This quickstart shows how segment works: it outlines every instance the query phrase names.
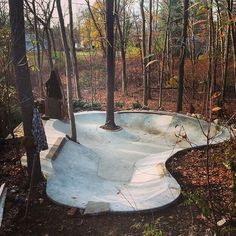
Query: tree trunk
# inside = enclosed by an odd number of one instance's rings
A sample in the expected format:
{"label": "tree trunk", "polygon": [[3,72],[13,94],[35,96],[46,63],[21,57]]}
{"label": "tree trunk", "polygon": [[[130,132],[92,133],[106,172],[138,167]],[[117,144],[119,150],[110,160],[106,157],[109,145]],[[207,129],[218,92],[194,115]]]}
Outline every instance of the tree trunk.
{"label": "tree trunk", "polygon": [[214,53],[215,49],[214,44],[214,31],[213,12],[213,0],[209,0],[208,4],[209,6],[208,20],[209,26],[209,46],[208,65],[208,72],[207,85],[206,100],[205,109],[206,117],[209,117],[211,114],[211,103],[212,101],[211,96],[213,87],[214,69],[215,57]]}
{"label": "tree trunk", "polygon": [[235,5],[234,0],[227,0],[228,12],[229,21],[231,22],[230,26],[231,30],[231,34],[233,49],[234,55],[233,53],[234,57],[233,56],[234,60],[234,69],[235,85],[235,93],[236,91],[236,24],[234,19],[233,21],[233,18],[232,14],[236,11],[236,3]]}
{"label": "tree trunk", "polygon": [[185,64],[185,60],[187,44],[187,31],[188,25],[189,9],[188,11],[189,5],[189,0],[184,0],[184,11],[183,28],[182,37],[181,50],[179,68],[179,78],[178,89],[177,108],[177,112],[178,112],[182,111],[183,101],[183,95],[184,89],[183,91],[184,85],[184,78],[185,70],[184,68]]}
{"label": "tree trunk", "polygon": [[[24,138],[33,143],[32,128],[33,104],[33,97],[29,70],[26,56],[25,35],[24,17],[23,6],[23,0],[19,0],[17,1],[13,0],[9,0],[9,1],[11,32],[12,47],[11,52],[12,62],[13,64],[17,90],[21,107],[23,123],[24,133]],[[40,162],[39,155],[36,155],[36,150],[34,145],[25,145],[27,157],[27,171],[29,176],[31,176],[34,157],[35,159],[34,180],[34,184],[38,183],[42,178]]]}
{"label": "tree trunk", "polygon": [[107,103],[106,118],[106,122],[104,128],[113,130],[118,128],[117,127],[114,118],[114,89],[115,69],[114,46],[114,11],[113,13],[114,5],[114,0],[106,0],[106,26],[107,46],[106,58],[107,60]]}
{"label": "tree trunk", "polygon": [[128,94],[128,85],[127,70],[126,55],[125,50],[122,45],[121,51],[122,65],[122,94],[125,96],[129,95]]}
{"label": "tree trunk", "polygon": [[221,78],[223,78],[224,64],[223,66],[224,56],[224,42],[223,38],[224,32],[224,28],[222,22],[222,12],[220,8],[220,5],[219,0],[215,0],[217,9],[217,21],[218,25],[217,26],[218,28],[216,32],[218,32],[218,35],[217,40],[221,42],[217,43],[219,44],[218,49],[219,47],[220,56],[219,61],[220,59]]}
{"label": "tree trunk", "polygon": [[127,87],[128,80],[127,82],[127,74],[126,65],[127,67],[126,60],[126,55],[125,46],[124,35],[121,28],[119,16],[117,11],[116,13],[116,19],[117,25],[120,41],[120,46],[122,62],[122,94],[125,96],[129,95],[128,94]]}
{"label": "tree trunk", "polygon": [[189,108],[190,113],[192,113],[194,112],[191,112],[191,108],[193,105],[193,104],[195,97],[195,81],[196,61],[197,58],[196,57],[195,39],[194,30],[194,20],[192,17],[191,21],[191,25],[189,31],[189,35],[190,41],[189,45],[190,51],[191,64],[191,68],[192,74],[191,72],[192,81],[192,85],[191,89],[192,89],[191,95],[190,110]]}
{"label": "tree trunk", "polygon": [[52,48],[50,36],[49,29],[47,25],[46,27],[44,27],[45,32],[47,41],[47,45],[48,59],[51,71],[53,69],[53,65],[52,52]]}
{"label": "tree trunk", "polygon": [[66,32],[64,22],[61,6],[60,0],[56,0],[56,2],[58,13],[61,31],[61,35],[63,43],[65,53],[66,61],[66,65],[67,85],[67,95],[68,111],[70,120],[71,134],[71,138],[75,143],[77,140],[76,129],[74,113],[73,114],[72,97],[72,85],[73,71],[71,59],[70,51],[67,40],[66,36]]}
{"label": "tree trunk", "polygon": [[34,23],[34,29],[36,41],[37,55],[37,64],[38,70],[37,74],[39,87],[40,93],[40,98],[43,98],[45,94],[44,93],[44,88],[41,70],[42,68],[41,69],[40,46],[40,42],[38,31],[38,22],[36,14],[35,0],[33,0],[32,3],[33,7]]}
{"label": "tree trunk", "polygon": [[160,76],[159,91],[159,108],[163,107],[162,106],[162,102],[163,88],[164,73],[167,53],[167,44],[168,36],[169,26],[171,11],[171,1],[173,0],[169,0],[168,9],[168,16],[165,29],[164,46],[162,54],[161,72]]}
{"label": "tree trunk", "polygon": [[227,26],[227,31],[225,43],[225,49],[224,62],[223,69],[224,67],[223,71],[222,82],[223,82],[222,89],[222,98],[223,102],[225,100],[226,90],[227,77],[228,67],[228,61],[230,45],[230,25]]}
{"label": "tree trunk", "polygon": [[[149,27],[148,44],[148,56],[147,63],[149,63],[152,59],[151,52],[152,54],[152,41],[153,25],[153,12],[152,14],[153,8],[153,0],[149,0]],[[147,69],[147,98],[150,99],[151,99],[150,80],[151,82],[151,65],[149,65]]]}
{"label": "tree trunk", "polygon": [[72,5],[72,1],[70,0],[68,0],[69,11],[70,25],[70,38],[72,54],[73,67],[74,75],[75,92],[76,96],[77,99],[81,99],[81,96],[79,82],[78,62],[76,52],[74,36],[73,29],[73,16]]}
{"label": "tree trunk", "polygon": [[144,8],[144,0],[141,0],[140,2],[140,6],[142,21],[142,55],[142,68],[143,86],[143,103],[146,107],[148,104],[147,87],[147,71],[146,67],[147,63],[146,52],[146,33],[145,24],[146,24]]}
{"label": "tree trunk", "polygon": [[54,52],[54,56],[56,56],[57,50],[56,44],[55,41],[54,33],[52,28],[50,28],[49,31],[52,44],[53,52]]}

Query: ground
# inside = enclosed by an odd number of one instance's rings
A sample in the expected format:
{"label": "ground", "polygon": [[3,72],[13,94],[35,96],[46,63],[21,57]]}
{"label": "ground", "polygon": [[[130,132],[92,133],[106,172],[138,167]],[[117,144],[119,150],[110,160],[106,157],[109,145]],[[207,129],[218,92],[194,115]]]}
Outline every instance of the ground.
{"label": "ground", "polygon": [[[6,182],[8,189],[4,217],[0,235],[39,235],[43,236],[54,235],[108,236],[106,235],[119,236],[132,236],[139,235],[150,236],[173,235],[212,235],[217,230],[214,228],[215,222],[225,218],[227,223],[218,228],[218,235],[236,235],[235,220],[235,205],[232,204],[232,174],[230,170],[226,168],[229,159],[236,160],[236,140],[228,143],[220,144],[209,149],[210,163],[209,169],[210,177],[210,199],[214,202],[209,204],[209,190],[207,182],[206,155],[206,149],[203,148],[180,152],[175,155],[167,162],[167,168],[179,183],[182,188],[182,195],[175,203],[163,209],[154,211],[145,212],[141,212],[134,214],[109,214],[94,216],[84,216],[82,210],[71,208],[56,204],[47,197],[45,191],[46,181],[39,185],[34,191],[30,205],[28,216],[24,219],[28,190],[28,185],[26,171],[20,164],[19,159],[23,152],[20,146],[18,155],[13,141],[0,145],[0,184]],[[229,100],[224,110],[223,119],[227,121],[236,111],[236,104],[235,100]],[[116,101],[125,102],[126,106],[118,109],[130,108],[137,99],[132,95],[132,99],[124,98],[116,92]],[[168,111],[175,111],[175,104],[166,97],[164,104]],[[151,100],[149,107],[153,110],[157,105],[157,100]],[[97,94],[104,108],[105,106],[104,97],[102,100],[102,94]],[[184,109],[187,111],[187,105]]]}
{"label": "ground", "polygon": [[[181,152],[170,159],[167,164],[168,169],[177,180],[182,187],[182,195],[176,202],[164,209],[142,213],[130,214],[109,214],[94,216],[83,216],[83,211],[59,205],[51,201],[45,194],[45,181],[36,188],[34,188],[34,193],[31,202],[27,219],[23,219],[25,211],[28,187],[25,169],[21,167],[14,144],[11,142],[1,146],[1,163],[0,167],[1,179],[1,183],[6,181],[8,188],[8,192],[3,223],[0,235],[83,235],[101,236],[108,235],[116,236],[127,235],[143,235],[147,236],[156,235],[212,235],[213,228],[211,212],[207,214],[210,209],[207,202],[203,202],[208,199],[208,190],[206,178],[206,151],[204,148]],[[229,218],[228,223],[220,229],[220,235],[236,235],[235,221],[232,217],[232,212],[235,206],[232,206],[232,176],[230,171],[225,167],[226,159],[233,156],[235,159],[236,147],[236,140],[218,145],[209,149],[211,162],[210,171],[211,192],[214,206],[213,207],[215,215],[217,221],[225,217]],[[221,155],[227,151],[228,155]],[[19,153],[22,154],[22,148]]]}

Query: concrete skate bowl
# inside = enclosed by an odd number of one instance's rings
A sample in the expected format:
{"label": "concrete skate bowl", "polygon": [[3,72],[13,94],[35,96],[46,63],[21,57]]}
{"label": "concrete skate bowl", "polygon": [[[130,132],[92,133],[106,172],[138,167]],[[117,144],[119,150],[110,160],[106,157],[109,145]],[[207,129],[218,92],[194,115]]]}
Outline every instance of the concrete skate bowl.
{"label": "concrete skate bowl", "polygon": [[[206,139],[202,131],[208,131],[209,125],[207,122],[179,114],[159,112],[119,112],[115,114],[116,124],[123,128],[118,131],[110,131],[99,128],[105,123],[106,116],[105,112],[83,112],[75,114],[79,144],[66,139],[57,151],[53,159],[47,159],[48,151],[42,153],[42,168],[48,174],[47,185],[47,193],[50,198],[59,203],[78,208],[85,209],[85,214],[95,214],[103,212],[129,212],[149,210],[158,208],[162,208],[172,203],[179,197],[181,190],[180,186],[167,170],[165,164],[167,160],[176,153],[184,149],[204,145],[206,144]],[[57,120],[48,120],[45,126],[46,132],[51,149],[55,148],[55,144],[57,139],[70,133],[68,124]],[[229,138],[229,133],[225,128],[210,124],[210,131],[211,143],[217,143]]]}

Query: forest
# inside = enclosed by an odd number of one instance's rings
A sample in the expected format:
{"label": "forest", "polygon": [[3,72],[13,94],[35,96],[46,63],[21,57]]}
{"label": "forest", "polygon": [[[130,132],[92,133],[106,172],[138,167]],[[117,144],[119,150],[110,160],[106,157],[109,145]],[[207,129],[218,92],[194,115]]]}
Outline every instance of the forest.
{"label": "forest", "polygon": [[[236,44],[236,2],[232,0],[62,0],[0,0],[0,207],[0,235],[136,235],[151,236],[174,235],[236,235]],[[66,138],[82,146],[83,140],[78,131],[76,114],[82,112],[101,111],[105,113],[104,123],[99,126],[105,132],[119,132],[123,129],[116,114],[120,112],[137,112],[151,114],[159,113],[178,115],[197,120],[200,125],[199,131],[206,140],[205,144],[185,149],[175,153],[164,164],[181,187],[180,197],[168,206],[155,210],[125,214],[84,215],[84,209],[58,204],[46,194],[47,182],[39,152],[34,136],[32,124],[36,107],[44,125],[53,118],[67,123],[70,131]],[[214,144],[211,134],[211,123],[219,130],[223,127],[229,134],[229,139]],[[188,136],[183,127],[179,133],[174,135],[178,138],[177,145],[180,139],[188,142]],[[202,127],[202,120],[210,127],[206,132]],[[22,164],[22,157],[26,160],[27,166]],[[61,151],[60,143],[55,155]]]}

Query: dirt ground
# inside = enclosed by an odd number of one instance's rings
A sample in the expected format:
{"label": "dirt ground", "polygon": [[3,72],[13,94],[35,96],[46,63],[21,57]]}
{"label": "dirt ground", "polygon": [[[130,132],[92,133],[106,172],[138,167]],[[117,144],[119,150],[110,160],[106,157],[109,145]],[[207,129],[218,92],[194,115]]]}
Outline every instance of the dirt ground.
{"label": "dirt ground", "polygon": [[[210,187],[207,185],[206,162],[206,149],[202,148],[182,152],[177,154],[170,159],[167,164],[167,168],[180,184],[182,188],[182,196],[173,204],[163,209],[149,212],[141,212],[133,214],[109,214],[93,216],[84,216],[82,210],[67,207],[59,205],[51,201],[45,194],[46,181],[42,182],[39,186],[34,188],[34,193],[30,205],[28,217],[24,220],[28,189],[26,170],[20,165],[19,158],[24,151],[20,148],[18,156],[15,148],[16,146],[12,141],[1,145],[0,157],[0,175],[1,183],[5,182],[8,188],[8,192],[6,200],[4,217],[0,235],[72,235],[111,236],[138,235],[150,236],[169,235],[213,235],[214,227],[214,222],[225,218],[227,222],[223,227],[218,227],[218,235],[236,235],[235,212],[235,205],[232,204],[232,176],[231,171],[227,169],[225,164],[228,158],[236,159],[236,140],[209,148],[210,162]],[[209,195],[208,191],[210,189],[212,203],[208,203]]]}
{"label": "dirt ground", "polygon": [[[0,236],[11,235],[39,235],[43,236],[56,235],[106,236],[110,235],[115,236],[128,236],[142,235],[147,236],[178,235],[213,235],[217,231],[219,235],[236,235],[236,228],[235,217],[236,207],[233,203],[233,181],[231,169],[227,169],[227,163],[231,160],[236,161],[236,140],[209,148],[209,162],[207,161],[205,148],[184,151],[173,156],[167,163],[167,168],[180,184],[182,188],[182,195],[177,201],[166,208],[147,212],[141,212],[133,214],[108,214],[93,216],[84,216],[82,209],[76,209],[56,204],[47,197],[45,191],[47,181],[43,181],[39,186],[34,188],[33,194],[27,218],[24,217],[26,207],[28,190],[29,188],[28,179],[25,168],[21,166],[19,160],[23,153],[23,149],[12,141],[1,143],[0,150],[0,184],[6,183],[8,190],[5,207],[3,223],[0,232]],[[224,109],[223,119],[227,121],[236,111],[236,104],[235,100],[229,100]],[[116,92],[116,101],[125,102],[125,107],[115,109],[129,109],[136,100],[134,95],[130,99],[126,99]],[[175,104],[169,100],[167,94],[164,100],[164,106],[168,107],[167,111],[175,111]],[[105,100],[104,92],[97,94],[98,99],[105,107],[104,98]],[[158,102],[152,99],[148,106],[154,110]],[[220,227],[215,227],[217,221],[222,220],[227,222]],[[207,163],[209,163],[209,185],[207,181]],[[188,107],[186,102],[184,109],[188,113]],[[196,105],[197,111],[201,108]]]}

